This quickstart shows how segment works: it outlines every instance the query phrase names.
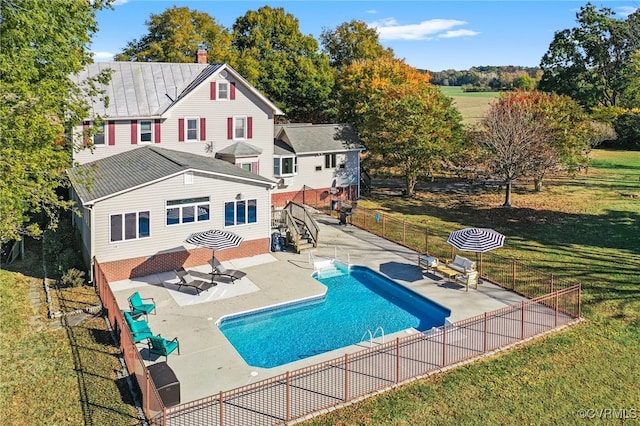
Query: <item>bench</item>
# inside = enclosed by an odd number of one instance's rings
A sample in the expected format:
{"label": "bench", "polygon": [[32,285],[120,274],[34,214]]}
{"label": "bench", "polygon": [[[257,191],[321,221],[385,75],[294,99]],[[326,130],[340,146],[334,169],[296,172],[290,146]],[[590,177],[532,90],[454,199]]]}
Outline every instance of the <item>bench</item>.
{"label": "bench", "polygon": [[447,262],[446,266],[457,271],[464,274],[470,271],[475,271],[475,262],[472,261],[462,256],[456,255],[453,262]]}

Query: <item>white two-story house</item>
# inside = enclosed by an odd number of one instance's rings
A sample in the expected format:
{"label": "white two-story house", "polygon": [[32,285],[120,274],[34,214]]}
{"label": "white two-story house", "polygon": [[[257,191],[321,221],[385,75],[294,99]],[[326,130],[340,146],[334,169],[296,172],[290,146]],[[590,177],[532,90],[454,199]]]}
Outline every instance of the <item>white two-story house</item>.
{"label": "white two-story house", "polygon": [[92,104],[89,120],[73,131],[77,140],[88,147],[74,152],[75,165],[69,172],[72,183],[72,195],[83,214],[73,217],[82,237],[84,255],[87,261],[97,258],[111,281],[205,263],[211,256],[210,250],[193,247],[183,242],[191,233],[209,229],[231,230],[245,239],[240,246],[220,253],[221,260],[266,253],[270,250],[271,206],[281,207],[304,187],[317,189],[320,195],[357,197],[357,181],[343,178],[345,167],[359,171],[359,160],[349,157],[359,152],[351,143],[337,142],[348,126],[307,126],[307,134],[317,132],[317,137],[325,140],[330,132],[334,132],[332,145],[314,143],[295,135],[298,124],[276,128],[275,121],[283,112],[227,64],[208,64],[199,58],[199,63],[100,62],[89,65],[77,78],[78,84],[106,69],[112,70],[111,81],[103,87],[108,103],[97,100]]}

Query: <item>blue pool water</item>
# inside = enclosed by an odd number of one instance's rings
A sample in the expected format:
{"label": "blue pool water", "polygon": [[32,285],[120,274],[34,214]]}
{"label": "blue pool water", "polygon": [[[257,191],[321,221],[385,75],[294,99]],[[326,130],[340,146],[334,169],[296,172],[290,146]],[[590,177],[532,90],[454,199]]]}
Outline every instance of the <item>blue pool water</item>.
{"label": "blue pool water", "polygon": [[361,342],[368,329],[373,333],[380,326],[386,334],[412,328],[422,331],[444,324],[446,317],[450,316],[450,310],[402,286],[383,275],[367,267],[351,265],[347,270],[346,264],[330,271],[321,270],[313,276],[327,287],[326,297],[224,318],[218,327],[250,366],[270,368]]}

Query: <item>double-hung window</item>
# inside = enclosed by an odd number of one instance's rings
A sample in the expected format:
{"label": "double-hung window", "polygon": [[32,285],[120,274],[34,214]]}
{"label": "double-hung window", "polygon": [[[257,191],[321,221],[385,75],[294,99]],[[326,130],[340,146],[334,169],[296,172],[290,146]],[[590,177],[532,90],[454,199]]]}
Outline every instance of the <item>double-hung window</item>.
{"label": "double-hung window", "polygon": [[200,197],[196,198],[169,200],[166,203],[166,226],[181,224],[206,221],[210,219],[210,197]]}
{"label": "double-hung window", "polygon": [[225,217],[225,226],[233,226],[254,223],[257,221],[257,200],[253,199],[248,200],[238,200],[227,202],[226,201],[224,211]]}
{"label": "double-hung window", "polygon": [[93,144],[96,145],[105,145],[106,141],[106,126],[104,120],[100,123],[95,125],[95,132],[93,136]]}
{"label": "double-hung window", "polygon": [[186,125],[186,141],[195,141],[199,140],[199,127],[200,119],[196,117],[190,117],[185,119]]}
{"label": "double-hung window", "polygon": [[130,240],[149,237],[150,235],[150,215],[149,211],[142,211],[120,214],[115,214],[110,216],[110,242],[116,242],[126,240]]}
{"label": "double-hung window", "polygon": [[234,139],[247,139],[247,118],[243,116],[235,116],[234,119]]}
{"label": "double-hung window", "polygon": [[297,174],[297,156],[288,156],[286,157],[274,157],[274,176],[292,176]]}
{"label": "double-hung window", "polygon": [[142,143],[151,143],[153,140],[153,120],[141,120],[138,122],[139,132],[139,141]]}
{"label": "double-hung window", "polygon": [[218,92],[218,99],[221,100],[228,100],[229,98],[229,86],[228,82],[224,81],[219,81],[217,90]]}

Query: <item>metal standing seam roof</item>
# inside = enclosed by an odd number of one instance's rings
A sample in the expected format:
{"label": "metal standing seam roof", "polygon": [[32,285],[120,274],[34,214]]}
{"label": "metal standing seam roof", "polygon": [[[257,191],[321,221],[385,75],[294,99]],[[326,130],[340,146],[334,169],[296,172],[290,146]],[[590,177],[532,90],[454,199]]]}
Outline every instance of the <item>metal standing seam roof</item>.
{"label": "metal standing seam roof", "polygon": [[275,185],[274,181],[245,170],[225,161],[190,153],[171,150],[154,146],[143,146],[69,169],[68,174],[75,190],[84,204],[92,204],[101,199],[139,187],[188,170],[198,171],[236,178],[266,186]]}
{"label": "metal standing seam roof", "polygon": [[325,124],[303,125],[298,124],[286,125],[279,125],[281,129],[277,139],[285,139],[283,136],[286,135],[286,139],[295,152],[296,154],[326,152],[333,152],[351,150],[363,150],[364,148],[358,136],[351,126],[347,124]]}

